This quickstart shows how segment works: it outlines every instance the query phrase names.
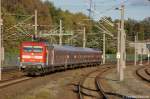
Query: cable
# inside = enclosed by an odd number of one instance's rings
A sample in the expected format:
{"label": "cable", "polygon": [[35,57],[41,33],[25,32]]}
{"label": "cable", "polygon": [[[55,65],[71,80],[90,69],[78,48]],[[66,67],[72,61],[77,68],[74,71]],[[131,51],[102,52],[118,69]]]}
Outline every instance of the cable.
{"label": "cable", "polygon": [[[94,11],[95,12],[99,15],[102,14],[106,13],[117,8],[120,4],[117,4],[110,7],[111,8],[105,9],[105,10],[100,12]],[[126,3],[130,0],[126,0],[122,3]]]}
{"label": "cable", "polygon": [[4,16],[20,16],[24,17],[29,16],[34,16],[32,15],[27,15],[19,14],[7,13],[3,13]]}

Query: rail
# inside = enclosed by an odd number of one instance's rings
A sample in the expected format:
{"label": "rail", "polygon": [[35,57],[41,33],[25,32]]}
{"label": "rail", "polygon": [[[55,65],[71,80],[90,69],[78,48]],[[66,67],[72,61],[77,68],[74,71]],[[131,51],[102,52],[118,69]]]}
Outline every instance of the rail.
{"label": "rail", "polygon": [[19,70],[19,66],[5,66],[7,67],[2,67],[2,72],[8,72],[14,70]]}
{"label": "rail", "polygon": [[136,71],[137,76],[138,76],[143,80],[149,82],[150,82],[150,76],[147,70],[149,67],[145,66],[145,67],[138,68]]}
{"label": "rail", "polygon": [[109,69],[111,68],[107,68],[105,69],[101,72],[97,75],[99,76],[96,76],[95,81],[97,88],[97,89],[99,92],[99,94],[102,94],[103,98],[104,99],[109,99],[106,94],[101,85],[99,81],[100,75],[101,75]]}
{"label": "rail", "polygon": [[26,77],[25,76],[15,79],[13,79],[5,81],[0,82],[0,89],[5,87],[10,86],[15,84],[20,83],[27,80],[32,79],[32,77]]}
{"label": "rail", "polygon": [[[108,67],[103,67],[88,73],[88,74],[85,75],[80,81],[78,85],[78,91],[79,99],[83,99],[84,96],[96,97],[91,95],[91,94],[83,92],[86,90],[85,89],[91,92],[95,92],[101,97],[104,99],[108,99],[107,95],[106,94],[102,88],[98,80],[99,80],[99,76],[103,74],[105,72],[110,69],[110,66],[106,66]],[[84,86],[83,85],[87,77],[88,79],[90,75],[96,72],[98,72],[98,75],[95,77],[92,78],[96,79],[94,81],[96,88],[96,89],[87,88]],[[83,90],[84,88],[84,91]]]}

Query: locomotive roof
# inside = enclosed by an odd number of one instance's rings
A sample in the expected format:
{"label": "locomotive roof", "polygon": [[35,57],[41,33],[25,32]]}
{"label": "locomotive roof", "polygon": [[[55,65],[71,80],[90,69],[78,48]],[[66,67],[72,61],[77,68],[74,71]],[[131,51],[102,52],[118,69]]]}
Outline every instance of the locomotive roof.
{"label": "locomotive roof", "polygon": [[98,49],[88,48],[77,47],[71,46],[66,45],[62,46],[54,44],[50,44],[46,42],[23,42],[24,45],[28,45],[32,44],[30,45],[35,44],[43,46],[48,46],[55,49],[56,50],[62,50],[66,51],[64,50],[69,51],[80,51],[93,52],[97,52],[102,51]]}

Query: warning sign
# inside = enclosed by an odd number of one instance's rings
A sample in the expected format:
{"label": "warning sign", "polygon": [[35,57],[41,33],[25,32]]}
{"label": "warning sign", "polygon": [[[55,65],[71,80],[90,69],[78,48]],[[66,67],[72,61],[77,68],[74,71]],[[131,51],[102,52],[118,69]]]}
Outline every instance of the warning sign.
{"label": "warning sign", "polygon": [[120,59],[120,53],[117,53],[116,58],[119,59]]}

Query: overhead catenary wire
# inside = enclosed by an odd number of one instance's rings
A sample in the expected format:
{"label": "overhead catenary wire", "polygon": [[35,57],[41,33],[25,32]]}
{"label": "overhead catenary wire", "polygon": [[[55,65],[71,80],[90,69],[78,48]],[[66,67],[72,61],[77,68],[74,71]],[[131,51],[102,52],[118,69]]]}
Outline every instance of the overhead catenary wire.
{"label": "overhead catenary wire", "polygon": [[33,18],[35,16],[33,15],[24,20],[15,25],[14,25],[9,28],[5,30],[8,31],[19,25],[20,25],[29,20]]}
{"label": "overhead catenary wire", "polygon": [[[17,34],[18,34],[20,33],[16,32],[12,34],[10,34],[10,35],[5,37],[5,39],[7,39]],[[12,27],[18,29],[20,27],[16,26],[14,27]],[[20,26],[20,25],[19,24],[19,26]]]}
{"label": "overhead catenary wire", "polygon": [[[33,33],[30,32],[30,33],[26,32],[27,30],[25,30],[23,27],[15,27],[17,29],[17,31],[19,31],[19,32],[16,32],[8,36],[5,36],[4,39],[8,39],[8,38],[17,38],[17,37],[20,37],[18,35],[26,35],[27,33],[29,34],[32,35]],[[22,29],[21,29],[22,28]],[[17,35],[16,35],[17,34]]]}
{"label": "overhead catenary wire", "polygon": [[27,17],[32,16],[34,15],[25,14],[21,14],[9,13],[2,13],[2,15],[7,16],[16,16]]}
{"label": "overhead catenary wire", "polygon": [[[96,10],[96,9],[91,12],[93,12],[97,15],[101,16],[100,17],[104,14],[108,12],[116,9],[116,7],[117,9],[120,4],[116,4],[104,10],[99,12],[97,11]],[[125,0],[124,3],[124,4],[128,2],[130,0]]]}

